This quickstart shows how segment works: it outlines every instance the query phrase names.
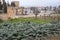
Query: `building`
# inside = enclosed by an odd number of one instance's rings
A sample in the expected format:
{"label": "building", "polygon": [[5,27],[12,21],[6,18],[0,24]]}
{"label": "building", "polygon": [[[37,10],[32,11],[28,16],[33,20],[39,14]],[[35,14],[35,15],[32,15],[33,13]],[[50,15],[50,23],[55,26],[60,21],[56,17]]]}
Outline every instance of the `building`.
{"label": "building", "polygon": [[19,10],[17,10],[17,14],[15,15],[22,15],[23,13],[23,7],[16,8]]}
{"label": "building", "polygon": [[19,1],[13,1],[12,3],[11,1],[11,6],[19,7]]}
{"label": "building", "polygon": [[23,11],[23,15],[30,15],[34,14],[33,10],[31,10],[31,7],[24,7]]}
{"label": "building", "polygon": [[[19,7],[19,2],[18,1],[13,1],[13,2],[11,2],[11,4],[10,4],[9,3],[7,4],[5,1],[5,0],[0,1],[0,19],[2,19],[2,20],[7,20],[8,19],[19,15],[20,16],[22,13],[23,10],[22,10],[22,7]],[[9,5],[8,5],[9,4]]]}

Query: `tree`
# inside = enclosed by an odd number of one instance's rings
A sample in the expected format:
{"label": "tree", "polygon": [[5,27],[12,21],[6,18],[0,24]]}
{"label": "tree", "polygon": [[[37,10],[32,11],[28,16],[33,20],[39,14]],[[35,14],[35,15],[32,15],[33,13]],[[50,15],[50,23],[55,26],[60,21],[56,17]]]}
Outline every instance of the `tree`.
{"label": "tree", "polygon": [[37,17],[37,16],[40,12],[36,7],[35,9],[35,14],[34,12],[36,19]]}
{"label": "tree", "polygon": [[45,10],[45,14],[47,10],[46,6],[44,10]]}
{"label": "tree", "polygon": [[2,9],[2,5],[0,1],[0,13],[2,13],[2,10],[1,12]]}
{"label": "tree", "polygon": [[[59,6],[56,11],[58,13],[56,14],[60,14],[60,6]],[[60,20],[60,16],[58,15],[58,23]]]}
{"label": "tree", "polygon": [[7,13],[7,5],[5,1],[3,4],[3,13]]}
{"label": "tree", "polygon": [[60,14],[60,6],[59,6],[56,11],[57,11],[58,14]]}
{"label": "tree", "polygon": [[[57,20],[59,23],[60,19],[60,15],[59,17],[60,11],[60,5],[58,8],[54,7],[53,11],[55,12],[52,14],[58,14],[57,16]],[[54,19],[55,21],[55,17],[54,15]]]}
{"label": "tree", "polygon": [[15,3],[13,2],[11,2],[11,6],[15,7]]}
{"label": "tree", "polygon": [[36,19],[38,14],[39,13],[41,12],[38,10],[39,9],[35,7],[31,7],[31,9],[33,12],[35,16]]}
{"label": "tree", "polygon": [[50,6],[49,10],[50,8],[50,12],[52,10],[52,6]]}

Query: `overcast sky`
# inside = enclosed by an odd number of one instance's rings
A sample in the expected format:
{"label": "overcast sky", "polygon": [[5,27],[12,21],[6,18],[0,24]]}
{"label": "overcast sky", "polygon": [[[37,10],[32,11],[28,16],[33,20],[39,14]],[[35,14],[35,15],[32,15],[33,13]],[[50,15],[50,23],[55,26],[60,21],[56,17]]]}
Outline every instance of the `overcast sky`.
{"label": "overcast sky", "polygon": [[7,2],[10,1],[8,2],[15,1],[19,1],[20,2],[20,6],[51,6],[49,5],[53,6],[57,6],[60,5],[60,0],[6,0]]}

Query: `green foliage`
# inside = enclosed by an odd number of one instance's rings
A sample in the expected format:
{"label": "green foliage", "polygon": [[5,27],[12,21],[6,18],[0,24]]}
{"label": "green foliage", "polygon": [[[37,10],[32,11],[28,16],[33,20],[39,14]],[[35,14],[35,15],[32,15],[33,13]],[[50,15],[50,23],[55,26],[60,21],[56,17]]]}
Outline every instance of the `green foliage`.
{"label": "green foliage", "polygon": [[28,22],[28,21],[36,23],[48,23],[52,20],[46,20],[35,18],[18,18],[14,19],[10,19],[7,21],[12,23],[19,22]]}
{"label": "green foliage", "polygon": [[[48,37],[57,36],[55,35],[60,35],[60,23],[57,23],[57,21],[54,25],[54,23],[44,24],[39,24],[32,22],[23,22],[11,23],[7,23],[9,22],[5,23],[7,22],[3,23],[2,24],[0,28],[0,39],[3,40],[38,40],[36,39],[44,40]],[[45,37],[45,38],[44,39],[44,37]]]}

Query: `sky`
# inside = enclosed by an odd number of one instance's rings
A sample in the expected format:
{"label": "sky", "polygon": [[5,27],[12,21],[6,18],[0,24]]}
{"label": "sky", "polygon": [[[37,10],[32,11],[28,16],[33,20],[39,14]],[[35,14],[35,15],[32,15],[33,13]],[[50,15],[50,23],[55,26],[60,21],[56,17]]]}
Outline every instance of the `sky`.
{"label": "sky", "polygon": [[28,7],[33,6],[37,6],[35,7],[44,6],[56,6],[60,5],[60,0],[7,0],[5,1],[10,3],[12,1],[19,1],[20,2],[20,6],[24,6],[27,7],[30,6]]}

